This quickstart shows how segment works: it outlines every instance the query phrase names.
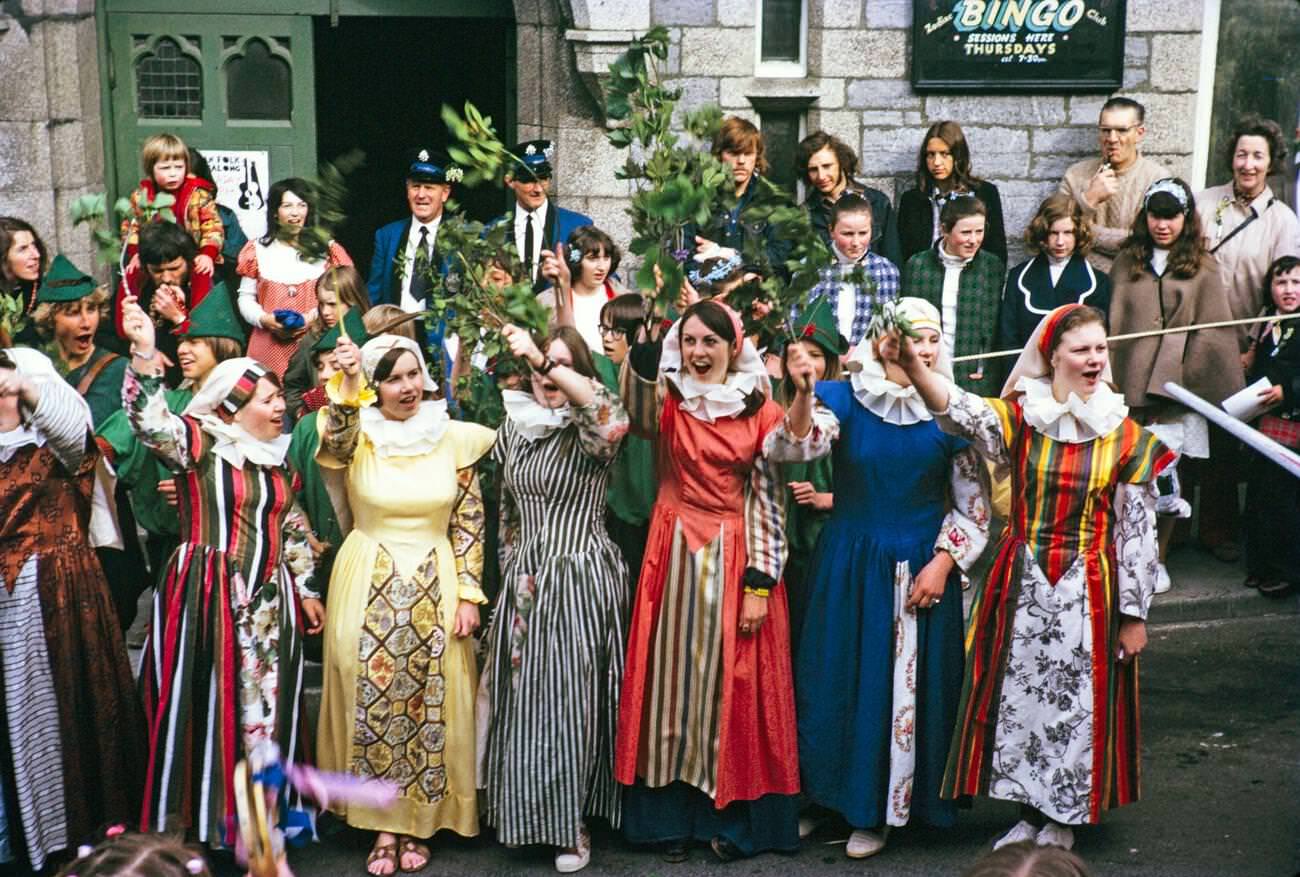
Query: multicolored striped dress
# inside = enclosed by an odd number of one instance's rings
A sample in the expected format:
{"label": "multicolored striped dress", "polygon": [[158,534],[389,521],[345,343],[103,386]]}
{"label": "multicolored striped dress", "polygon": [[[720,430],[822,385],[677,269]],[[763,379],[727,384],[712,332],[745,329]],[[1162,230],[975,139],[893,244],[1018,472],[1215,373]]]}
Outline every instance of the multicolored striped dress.
{"label": "multicolored striped dress", "polygon": [[[237,824],[232,782],[235,765],[261,742],[276,743],[285,759],[306,760],[301,698],[303,677],[301,600],[319,597],[312,587],[313,564],[306,519],[294,501],[295,479],[286,466],[234,465],[213,449],[215,439],[193,418],[174,415],[167,408],[162,380],[127,370],[122,397],[135,435],[176,474],[180,543],[160,578],[141,670],[148,735],[149,756],[141,824],[145,831],[181,831],[210,846],[233,846]],[[295,793],[290,793],[286,826],[308,829],[309,817]]]}
{"label": "multicolored striped dress", "polygon": [[966,637],[966,675],[942,793],[947,797],[982,795],[1029,805],[1061,824],[1097,823],[1103,810],[1133,802],[1139,795],[1138,661],[1117,662],[1120,616],[1145,618],[1154,582],[1156,557],[1153,480],[1174,456],[1161,442],[1127,416],[1106,434],[1071,443],[1050,437],[1027,422],[1021,399],[985,399],[950,387],[949,412],[938,419],[944,429],[969,439],[987,460],[1011,466],[1012,510],[987,578],[974,599]]}
{"label": "multicolored striped dress", "polygon": [[[764,444],[785,417],[781,407],[768,399],[755,413],[707,421],[688,414],[675,390],[634,377],[624,383],[624,395],[634,423],[644,434],[657,435],[657,470],[661,479],[631,620],[617,743],[616,779],[634,788],[625,810],[625,832],[636,842],[724,836],[747,854],[764,849],[798,847],[793,803],[799,780],[788,612],[783,587],[771,589],[766,620],[753,636],[738,632],[746,569],[752,568],[778,583],[785,560],[784,495],[777,464],[767,461]],[[719,815],[732,805],[722,824],[706,826],[701,801]],[[761,801],[771,820],[740,811]],[[645,790],[665,793],[652,803],[635,803]],[[730,834],[729,821],[743,834]]]}
{"label": "multicolored striped dress", "polygon": [[627,414],[617,397],[601,386],[589,406],[573,407],[570,423],[547,430],[531,430],[506,417],[492,452],[502,476],[500,547],[504,582],[486,639],[487,653],[481,688],[490,706],[484,763],[488,818],[502,843],[576,847],[584,816],[598,816],[618,828],[621,812],[621,791],[614,779],[614,748],[624,657],[628,585],[623,556],[607,534],[604,521],[609,471],[628,428]]}

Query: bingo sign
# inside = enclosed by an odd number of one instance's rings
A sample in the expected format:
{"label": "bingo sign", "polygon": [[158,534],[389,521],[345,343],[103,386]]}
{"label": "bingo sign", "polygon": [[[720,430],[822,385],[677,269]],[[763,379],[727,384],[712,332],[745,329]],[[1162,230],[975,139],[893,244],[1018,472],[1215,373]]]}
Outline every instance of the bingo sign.
{"label": "bingo sign", "polygon": [[1111,92],[1122,86],[1125,26],[1125,0],[914,0],[912,84],[917,91],[1005,92]]}

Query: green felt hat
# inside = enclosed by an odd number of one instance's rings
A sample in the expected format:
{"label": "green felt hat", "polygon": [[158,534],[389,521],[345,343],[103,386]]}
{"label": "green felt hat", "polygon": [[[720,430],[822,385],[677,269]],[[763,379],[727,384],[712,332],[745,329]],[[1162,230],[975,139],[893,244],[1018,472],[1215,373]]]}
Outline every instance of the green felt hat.
{"label": "green felt hat", "polygon": [[340,324],[345,328],[349,337],[358,347],[363,345],[371,338],[366,331],[362,317],[359,311],[355,309],[349,309],[340,322],[323,334],[312,347],[312,352],[320,352],[333,350],[340,337]]}
{"label": "green felt hat", "polygon": [[97,286],[93,278],[85,274],[63,255],[58,253],[54,258],[47,273],[41,281],[37,294],[36,303],[60,303],[76,301],[94,292]]}
{"label": "green felt hat", "polygon": [[820,297],[812,301],[795,322],[793,328],[797,339],[813,341],[832,354],[843,355],[850,348],[847,340],[839,333],[837,323],[828,298]]}
{"label": "green felt hat", "polygon": [[190,311],[188,327],[181,334],[186,337],[222,337],[232,339],[246,345],[247,337],[242,324],[235,314],[228,296],[223,287],[217,287],[212,290]]}

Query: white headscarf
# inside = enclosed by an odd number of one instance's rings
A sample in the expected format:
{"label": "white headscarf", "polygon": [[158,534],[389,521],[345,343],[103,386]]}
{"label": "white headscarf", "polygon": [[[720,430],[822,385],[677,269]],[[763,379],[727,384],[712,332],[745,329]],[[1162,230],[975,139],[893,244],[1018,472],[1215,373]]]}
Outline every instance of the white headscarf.
{"label": "white headscarf", "polygon": [[203,429],[217,440],[211,451],[235,467],[242,467],[246,461],[255,465],[282,466],[291,440],[290,434],[282,434],[271,440],[258,439],[237,423],[224,421],[217,413],[220,408],[232,413],[248,401],[246,393],[232,399],[232,394],[245,376],[255,377],[254,384],[268,372],[266,368],[250,357],[239,357],[221,361],[211,370],[200,389],[189,402],[183,413],[197,420]]}
{"label": "white headscarf", "polygon": [[[404,420],[393,420],[385,417],[377,405],[364,406],[360,411],[360,426],[379,456],[420,456],[433,450],[445,432],[450,421],[445,400],[423,400],[414,416]],[[378,391],[374,376],[380,362],[391,350],[400,349],[415,355],[424,379],[423,387],[426,392],[437,392],[438,386],[429,373],[419,344],[404,336],[392,333],[379,335],[367,341],[361,348],[361,369],[367,381]]]}
{"label": "white headscarf", "polygon": [[[903,386],[888,378],[882,363],[877,359],[874,341],[876,335],[868,335],[857,346],[846,364],[855,396],[858,402],[888,423],[905,426],[932,419],[932,415],[913,386]],[[898,315],[906,318],[914,329],[930,329],[939,333],[940,341],[937,360],[932,370],[949,381],[954,379],[943,336],[939,312],[928,300],[912,297],[901,297],[892,305]]]}
{"label": "white headscarf", "polygon": [[1025,345],[1002,389],[1001,398],[1008,399],[1019,396],[1026,421],[1033,427],[1050,438],[1069,443],[1083,443],[1107,434],[1120,425],[1129,412],[1123,396],[1115,390],[1109,360],[1103,370],[1097,388],[1086,402],[1071,391],[1065,402],[1057,401],[1052,391],[1051,369],[1047,351],[1061,318],[1083,305],[1068,304],[1056,308],[1041,319]]}
{"label": "white headscarf", "polygon": [[770,379],[761,357],[751,342],[744,336],[742,323],[738,314],[722,302],[714,302],[726,311],[736,335],[727,377],[721,384],[707,384],[699,381],[690,374],[683,371],[680,335],[682,320],[677,320],[668,331],[661,353],[660,370],[677,389],[682,398],[681,408],[695,418],[711,423],[719,419],[736,415],[744,410],[747,398],[757,389],[770,396]]}

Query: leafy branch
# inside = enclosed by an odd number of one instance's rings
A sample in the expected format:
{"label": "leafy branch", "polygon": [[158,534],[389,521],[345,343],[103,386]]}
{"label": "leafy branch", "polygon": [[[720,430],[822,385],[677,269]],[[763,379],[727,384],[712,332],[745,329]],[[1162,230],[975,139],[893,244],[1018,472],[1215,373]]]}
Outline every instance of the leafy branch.
{"label": "leafy branch", "polygon": [[[120,233],[120,224],[132,215],[131,201],[125,197],[117,199],[113,206],[113,218],[108,215],[107,195],[101,192],[83,195],[73,201],[69,208],[69,215],[74,225],[88,225],[98,262],[110,266],[119,266],[125,251],[125,242]],[[141,226],[156,220],[175,222],[175,218],[170,208],[175,204],[175,197],[169,193],[160,191],[151,199],[146,196],[137,201]]]}

